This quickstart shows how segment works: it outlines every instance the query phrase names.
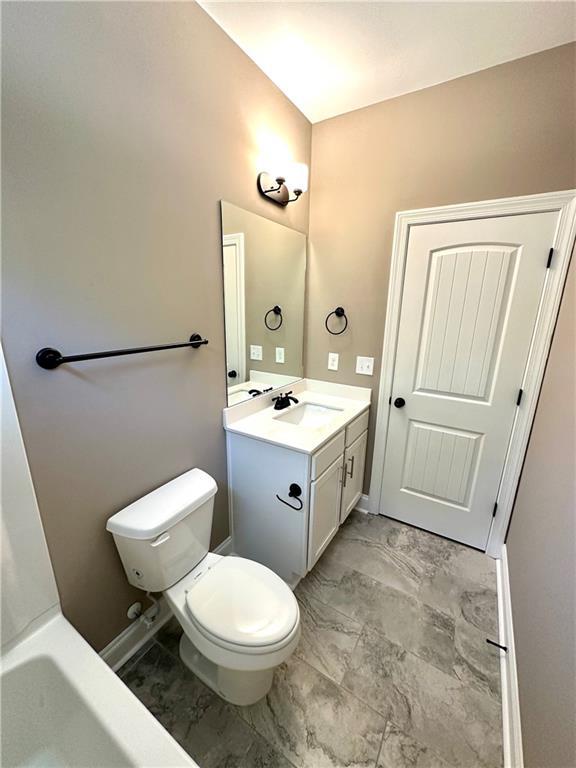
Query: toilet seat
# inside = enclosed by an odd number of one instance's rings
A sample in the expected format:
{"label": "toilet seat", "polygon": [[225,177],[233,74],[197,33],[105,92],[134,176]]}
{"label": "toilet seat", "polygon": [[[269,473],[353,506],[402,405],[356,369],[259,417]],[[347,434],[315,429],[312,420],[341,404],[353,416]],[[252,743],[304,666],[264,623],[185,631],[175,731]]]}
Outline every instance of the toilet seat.
{"label": "toilet seat", "polygon": [[299,611],[297,602],[291,590],[279,576],[265,566],[247,559],[235,557],[222,557],[187,587],[185,599],[187,615],[195,627],[208,641],[228,650],[249,654],[267,653],[281,648],[291,642],[299,627]]}
{"label": "toilet seat", "polygon": [[[163,593],[168,603],[192,644],[202,655],[215,664],[227,669],[251,672],[273,668],[284,662],[296,648],[300,635],[300,620],[298,604],[290,589],[276,574],[272,574],[286,589],[285,597],[296,612],[296,621],[293,628],[286,637],[272,645],[243,645],[228,642],[209,633],[193,616],[187,604],[187,597],[194,587],[202,581],[224,561],[240,559],[232,556],[225,556],[209,553],[193,570]],[[253,563],[258,567],[270,573],[263,565]]]}

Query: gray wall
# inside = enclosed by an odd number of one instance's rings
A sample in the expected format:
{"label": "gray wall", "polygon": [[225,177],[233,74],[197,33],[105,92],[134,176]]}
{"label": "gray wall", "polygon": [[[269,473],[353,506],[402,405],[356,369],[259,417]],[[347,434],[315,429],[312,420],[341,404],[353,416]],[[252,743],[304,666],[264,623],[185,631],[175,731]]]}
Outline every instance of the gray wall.
{"label": "gray wall", "polygon": [[[404,210],[565,189],[575,186],[576,150],[575,121],[576,95],[575,44],[550,50],[324,121],[313,126],[310,220],[310,246],[308,268],[306,376],[362,386],[372,386],[375,400],[378,389],[395,212]],[[337,305],[346,307],[350,329],[341,336],[329,336],[324,327],[324,316]],[[375,374],[372,378],[354,374],[356,354],[375,357]],[[368,492],[376,410],[373,406],[365,486]],[[328,351],[340,353],[340,370],[336,372],[327,371]]]}
{"label": "gray wall", "polygon": [[[257,158],[261,136],[272,131],[289,145],[296,161],[309,162],[311,127],[305,118],[199,7],[192,3],[21,3],[3,5],[3,339],[10,377],[65,615],[96,648],[101,648],[125,627],[127,605],[144,595],[128,587],[105,521],[112,513],[190,467],[199,466],[211,473],[219,484],[212,544],[228,535],[225,446],[221,415],[226,399],[219,200],[223,198],[305,232],[308,228],[307,196],[284,211],[269,204],[256,192]],[[36,350],[50,344],[67,353],[185,340],[193,330],[209,337],[209,347],[67,366],[53,372],[44,372],[33,363]]]}
{"label": "gray wall", "polygon": [[507,540],[525,761],[526,768],[573,768],[576,764],[576,456],[575,446],[576,434],[576,267],[573,259],[565,291]]}

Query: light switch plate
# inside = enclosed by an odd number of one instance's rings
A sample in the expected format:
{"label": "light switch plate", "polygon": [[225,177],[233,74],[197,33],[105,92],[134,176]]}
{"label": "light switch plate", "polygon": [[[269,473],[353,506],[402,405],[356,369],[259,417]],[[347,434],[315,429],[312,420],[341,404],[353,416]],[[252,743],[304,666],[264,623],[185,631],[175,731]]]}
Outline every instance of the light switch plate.
{"label": "light switch plate", "polygon": [[285,349],[282,347],[276,347],[275,350],[275,359],[276,363],[284,363],[285,361]]}
{"label": "light switch plate", "polygon": [[339,364],[339,353],[330,352],[328,355],[328,370],[337,371]]}
{"label": "light switch plate", "polygon": [[250,360],[262,360],[262,345],[250,345]]}
{"label": "light switch plate", "polygon": [[356,373],[364,375],[373,375],[374,358],[372,357],[357,356],[356,361]]}

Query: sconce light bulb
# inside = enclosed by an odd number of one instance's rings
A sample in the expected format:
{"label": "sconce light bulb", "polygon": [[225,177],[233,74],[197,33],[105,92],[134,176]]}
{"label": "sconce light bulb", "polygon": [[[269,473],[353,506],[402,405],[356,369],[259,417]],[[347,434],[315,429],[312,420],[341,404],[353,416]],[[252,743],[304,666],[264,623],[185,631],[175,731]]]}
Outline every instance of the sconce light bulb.
{"label": "sconce light bulb", "polygon": [[287,174],[288,180],[288,186],[293,188],[295,194],[297,189],[301,194],[308,190],[308,175],[309,177],[308,166],[304,163],[292,163],[289,174]]}

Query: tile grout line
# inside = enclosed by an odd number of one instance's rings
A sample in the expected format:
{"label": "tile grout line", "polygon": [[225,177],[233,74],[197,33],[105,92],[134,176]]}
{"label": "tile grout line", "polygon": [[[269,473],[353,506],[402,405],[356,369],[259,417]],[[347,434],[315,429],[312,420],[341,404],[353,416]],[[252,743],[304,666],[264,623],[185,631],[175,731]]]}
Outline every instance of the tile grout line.
{"label": "tile grout line", "polygon": [[175,659],[180,662],[183,663],[178,653],[175,653],[165,645],[163,641],[158,639],[155,639],[155,641],[162,649],[164,651],[168,654],[174,659]]}
{"label": "tile grout line", "polygon": [[[318,674],[341,690],[348,696],[350,696],[358,702],[372,711],[372,712],[385,720],[383,732],[383,736],[389,718],[342,685],[341,683],[337,683],[331,678],[300,657],[298,657],[301,663]],[[254,726],[238,714],[234,712],[232,713],[237,717],[273,749],[280,752],[285,759],[292,765],[294,765],[286,756],[283,751],[279,750]],[[180,662],[182,661],[169,650],[159,641],[153,638],[147,651],[140,656],[131,668],[137,664],[155,645],[159,647],[161,651],[167,654],[173,659]],[[367,625],[363,623],[361,631],[355,645],[355,649],[358,644],[362,632]],[[155,663],[153,669],[156,669],[159,659]],[[382,742],[381,742],[378,754],[379,754]],[[191,727],[191,723],[188,730],[188,732]]]}
{"label": "tile grout line", "polygon": [[[338,687],[347,694],[356,698],[353,693],[346,688],[343,684],[344,679],[349,671],[350,671],[349,664],[360,642],[361,637],[368,623],[365,622],[361,625],[361,629],[355,644],[349,656],[346,666],[347,668],[341,682],[338,683]],[[379,715],[384,718],[384,726],[382,730],[382,735],[374,764],[374,768],[378,768],[379,760],[381,754],[387,727],[390,720],[390,715],[385,716],[368,705],[361,699],[357,699],[368,706]]]}
{"label": "tile grout line", "polygon": [[[268,746],[275,752],[279,753],[286,761],[293,768],[297,768],[291,760],[287,758],[283,751],[270,742],[253,724],[248,722],[241,717],[241,715],[236,715],[249,729]],[[247,751],[248,752],[252,745]]]}
{"label": "tile grout line", "polygon": [[321,675],[326,680],[347,694],[347,696],[351,696],[355,701],[365,706],[375,714],[384,719],[386,719],[386,715],[379,711],[342,685],[337,683],[326,675],[318,670],[306,661],[298,657],[299,661],[317,674]]}
{"label": "tile grout line", "polygon": [[[334,607],[328,603],[320,599],[314,595],[307,595],[308,599],[314,600],[324,606],[329,608],[345,618],[351,621],[353,621],[359,624],[363,623],[356,618],[355,618]],[[295,594],[297,600],[300,602],[300,598]]]}
{"label": "tile grout line", "polygon": [[[234,718],[236,718],[254,734],[260,739],[272,750],[280,753],[293,768],[295,768],[294,764],[287,758],[285,754],[271,743],[254,725],[243,718],[239,713],[235,711],[235,707],[240,705],[234,705],[223,700]],[[159,646],[163,652],[167,654],[173,659],[182,664],[181,658],[164,645],[160,639],[154,638],[153,643]],[[185,738],[186,740],[193,724],[190,722]],[[244,758],[252,747],[252,743],[246,751]],[[189,670],[191,674],[199,680],[195,674]]]}
{"label": "tile grout line", "polygon": [[380,742],[380,744],[375,762],[375,768],[378,768],[379,764],[380,757],[382,753],[383,746],[387,728],[389,723],[391,719],[390,715],[386,718]]}
{"label": "tile grout line", "polygon": [[120,679],[137,665],[148,653],[156,643],[155,637],[153,636],[129,659],[121,666],[115,673]]}
{"label": "tile grout line", "polygon": [[[452,679],[456,682],[465,687],[470,688],[476,692],[479,696],[486,697],[490,700],[494,700],[497,704],[501,705],[501,698],[496,696],[491,693],[475,688],[464,680],[457,676],[453,668],[451,673],[437,666],[427,659],[422,656],[418,651],[407,648],[405,646],[391,640],[377,627],[369,622],[366,622],[363,627],[362,633],[366,628],[375,633],[383,638],[388,642],[397,647],[404,652],[409,654],[420,660],[425,665],[435,670],[443,675]],[[343,685],[342,686],[344,690],[349,691]]]}
{"label": "tile grout line", "polygon": [[[346,614],[340,610],[327,603],[315,596],[308,595],[307,598],[309,600],[315,601],[339,614],[341,616],[363,627],[365,623],[357,618],[355,618]],[[296,599],[300,602],[302,601],[296,594]]]}
{"label": "tile grout line", "polygon": [[364,632],[366,625],[365,621],[361,626],[360,632],[352,650],[349,655],[348,661],[346,663],[346,670],[342,678],[342,680],[338,685],[344,690],[348,690],[343,686],[343,682],[346,675],[350,670],[349,665],[352,658],[359,644],[361,636]]}

